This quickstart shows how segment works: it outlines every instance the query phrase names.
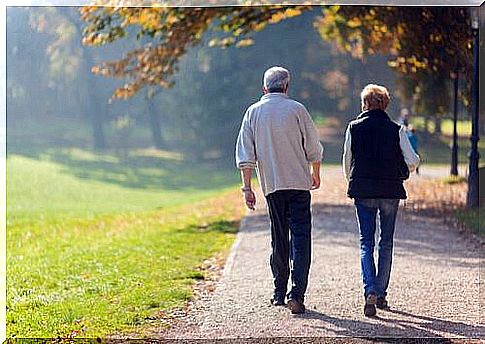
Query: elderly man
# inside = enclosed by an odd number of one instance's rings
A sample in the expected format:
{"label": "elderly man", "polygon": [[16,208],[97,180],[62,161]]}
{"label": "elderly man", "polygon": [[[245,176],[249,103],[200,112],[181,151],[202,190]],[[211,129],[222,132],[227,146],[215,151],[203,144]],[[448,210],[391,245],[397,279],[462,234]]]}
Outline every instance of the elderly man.
{"label": "elderly man", "polygon": [[[354,200],[360,234],[361,266],[365,297],[364,314],[373,317],[376,313],[376,306],[381,309],[388,309],[386,297],[390,277],[392,258],[394,229],[400,199],[406,199],[406,192],[403,186],[403,180],[409,178],[409,172],[415,170],[419,163],[419,156],[413,151],[403,126],[393,122],[385,111],[389,103],[390,99],[387,89],[381,86],[369,84],[363,90],[361,94],[361,104],[363,112],[349,124],[346,133],[343,158],[343,166],[344,174],[348,181],[348,196]],[[377,268],[377,272],[374,260],[374,254],[376,223],[376,216],[378,212],[380,220],[380,235]]]}
{"label": "elderly man", "polygon": [[[251,186],[252,170],[257,168],[259,182],[266,199],[271,222],[271,240],[272,250],[270,261],[274,282],[274,292],[271,301],[273,305],[285,305],[285,296],[288,296],[288,306],[293,314],[305,312],[304,297],[307,285],[311,256],[311,231],[310,190],[320,188],[320,163],[323,151],[313,122],[305,106],[287,96],[290,76],[288,70],[281,67],[271,67],[264,73],[263,88],[264,94],[260,100],[248,108],[243,118],[236,146],[236,163],[241,172],[243,185],[242,189],[247,207],[254,210],[256,198]],[[290,259],[292,286],[290,292],[286,295],[290,269]]]}

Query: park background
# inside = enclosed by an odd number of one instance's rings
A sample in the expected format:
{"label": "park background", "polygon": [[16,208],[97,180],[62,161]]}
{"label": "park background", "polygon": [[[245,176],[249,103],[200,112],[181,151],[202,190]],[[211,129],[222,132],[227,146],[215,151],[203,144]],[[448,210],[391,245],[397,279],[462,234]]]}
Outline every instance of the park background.
{"label": "park background", "polygon": [[[392,52],[363,53],[357,40],[342,49],[328,27],[331,20],[331,7],[323,18],[322,7],[301,11],[291,8],[272,14],[268,25],[248,38],[226,41],[224,30],[206,30],[199,43],[182,55],[168,89],[147,85],[132,94],[116,90],[126,82],[93,73],[92,68],[157,39],[150,31],[150,15],[141,13],[126,30],[125,37],[93,46],[83,31],[87,24],[76,7],[20,7],[7,9],[7,337],[103,336],[117,331],[138,332],[160,320],[164,313],[181,306],[192,297],[191,285],[206,275],[204,266],[211,258],[222,262],[233,241],[244,211],[238,190],[239,177],[234,164],[234,144],[244,110],[261,96],[261,81],[264,70],[273,65],[286,66],[292,74],[290,95],[306,105],[319,129],[325,150],[325,164],[339,164],[346,124],[359,113],[359,93],[370,82],[386,85],[391,91],[390,115],[396,120],[402,107],[412,112],[411,122],[417,131],[423,166],[449,165],[451,159],[450,144],[452,132],[453,78],[441,70],[418,73],[397,68],[388,63],[393,57]],[[458,120],[460,177],[442,179],[433,184],[435,194],[453,187],[464,193],[471,130],[470,117],[470,68],[465,64],[460,67]],[[464,209],[463,197],[451,200],[442,200],[448,214],[471,231],[479,231],[478,211]],[[438,8],[430,30],[450,20],[448,8]],[[353,29],[361,24],[345,19],[341,24]],[[450,23],[449,31],[456,30],[456,23]]]}

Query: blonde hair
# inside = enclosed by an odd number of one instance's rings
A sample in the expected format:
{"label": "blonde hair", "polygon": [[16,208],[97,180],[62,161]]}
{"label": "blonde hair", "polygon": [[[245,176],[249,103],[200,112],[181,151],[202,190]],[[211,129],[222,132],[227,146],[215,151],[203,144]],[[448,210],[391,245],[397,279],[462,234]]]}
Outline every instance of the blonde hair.
{"label": "blonde hair", "polygon": [[384,87],[379,85],[373,84],[369,84],[365,86],[361,93],[361,106],[363,111],[369,110],[373,110],[377,109],[384,110],[386,109],[390,101],[390,96],[388,90]]}

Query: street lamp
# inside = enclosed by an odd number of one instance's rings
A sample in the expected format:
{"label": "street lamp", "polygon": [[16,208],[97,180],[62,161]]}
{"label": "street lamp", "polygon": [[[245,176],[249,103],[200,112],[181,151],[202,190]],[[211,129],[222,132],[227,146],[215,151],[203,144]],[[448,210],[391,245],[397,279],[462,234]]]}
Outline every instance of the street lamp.
{"label": "street lamp", "polygon": [[459,77],[460,69],[456,68],[452,74],[452,78],[454,82],[454,98],[453,121],[453,134],[451,146],[451,153],[452,153],[450,174],[453,176],[458,176],[458,147],[457,128],[458,106],[458,95]]}
{"label": "street lamp", "polygon": [[472,133],[470,138],[471,142],[471,150],[469,154],[469,170],[468,183],[467,206],[471,208],[477,208],[479,205],[479,157],[478,147],[479,135],[478,131],[479,125],[479,108],[478,104],[479,98],[479,7],[472,7],[470,10],[471,23],[473,40],[473,73],[471,97],[472,101]]}

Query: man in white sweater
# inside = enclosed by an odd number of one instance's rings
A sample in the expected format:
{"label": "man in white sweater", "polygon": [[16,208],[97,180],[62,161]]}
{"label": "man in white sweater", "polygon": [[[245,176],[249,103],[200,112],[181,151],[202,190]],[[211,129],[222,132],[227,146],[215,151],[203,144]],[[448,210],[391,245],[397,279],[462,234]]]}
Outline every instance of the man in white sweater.
{"label": "man in white sweater", "polygon": [[[314,124],[304,105],[287,96],[290,76],[288,70],[281,67],[273,67],[264,72],[263,89],[264,95],[259,101],[248,108],[243,118],[236,146],[236,163],[241,172],[245,202],[249,209],[255,209],[256,198],[251,186],[252,171],[256,168],[260,184],[266,199],[271,222],[271,238],[272,250],[270,262],[274,280],[274,292],[271,301],[273,305],[285,305],[285,297],[288,297],[288,306],[294,314],[305,312],[304,297],[307,287],[311,256],[311,227],[310,190],[320,188],[320,164],[323,152]],[[292,288],[287,295],[287,286],[291,267]]]}

